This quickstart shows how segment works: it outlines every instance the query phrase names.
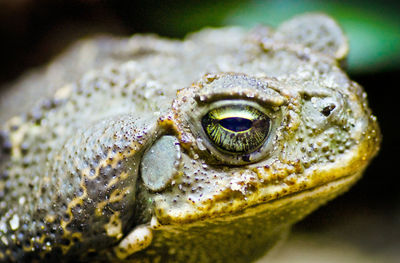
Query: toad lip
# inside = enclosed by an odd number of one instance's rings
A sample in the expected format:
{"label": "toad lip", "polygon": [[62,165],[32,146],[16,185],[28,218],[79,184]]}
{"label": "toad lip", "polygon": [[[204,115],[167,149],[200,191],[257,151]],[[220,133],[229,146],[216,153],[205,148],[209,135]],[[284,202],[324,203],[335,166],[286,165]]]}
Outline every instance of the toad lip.
{"label": "toad lip", "polygon": [[[332,181],[307,189],[274,199],[262,204],[258,204],[244,209],[243,213],[245,214],[258,212],[262,210],[271,210],[276,209],[279,207],[287,207],[288,209],[299,202],[303,202],[305,203],[310,202],[310,206],[309,208],[311,213],[313,207],[318,207],[323,204],[336,197],[336,196],[345,192],[355,183],[361,178],[362,172],[359,172],[354,174],[342,177]],[[306,207],[305,205],[300,207]]]}
{"label": "toad lip", "polygon": [[[245,217],[251,217],[257,214],[265,214],[265,220],[271,220],[270,218],[274,218],[273,220],[283,220],[283,218],[277,219],[280,214],[296,214],[299,207],[304,210],[308,210],[300,212],[298,217],[294,216],[291,220],[294,222],[304,217],[320,206],[339,195],[345,192],[355,183],[361,178],[362,171],[347,176],[341,177],[335,180],[319,185],[270,200],[266,202],[245,206],[233,213],[229,212],[218,214],[210,215],[198,218],[192,217],[181,218],[177,217],[173,218],[171,214],[156,214],[158,221],[162,224],[161,228],[169,225],[192,224],[196,225],[200,222],[205,222],[210,219],[218,217],[221,220],[227,220],[231,221],[237,219]],[[290,222],[285,222],[285,224],[290,224]]]}

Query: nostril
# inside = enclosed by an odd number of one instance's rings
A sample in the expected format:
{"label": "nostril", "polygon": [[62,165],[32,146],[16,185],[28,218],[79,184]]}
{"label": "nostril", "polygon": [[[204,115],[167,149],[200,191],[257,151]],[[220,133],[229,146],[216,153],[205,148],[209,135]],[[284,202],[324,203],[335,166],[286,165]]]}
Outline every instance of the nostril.
{"label": "nostril", "polygon": [[331,113],[336,107],[336,105],[335,104],[331,104],[327,106],[322,109],[321,112],[324,116],[328,117]]}

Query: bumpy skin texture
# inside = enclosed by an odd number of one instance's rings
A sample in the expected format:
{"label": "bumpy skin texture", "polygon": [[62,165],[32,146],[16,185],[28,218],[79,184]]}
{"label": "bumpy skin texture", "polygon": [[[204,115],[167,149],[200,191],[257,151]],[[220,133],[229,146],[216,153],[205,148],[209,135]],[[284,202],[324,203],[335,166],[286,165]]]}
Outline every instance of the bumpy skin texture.
{"label": "bumpy skin texture", "polygon": [[[73,261],[182,262],[249,262],[261,256],[285,236],[290,226],[329,200],[348,189],[359,177],[378,149],[380,139],[379,128],[367,105],[366,95],[360,86],[348,79],[340,66],[347,52],[346,40],[337,24],[325,15],[313,14],[293,18],[275,31],[267,27],[259,27],[250,31],[239,28],[207,29],[189,36],[183,41],[173,41],[151,36],[134,36],[128,39],[98,38],[80,43],[42,71],[30,75],[13,86],[14,93],[8,94],[2,102],[0,117],[4,123],[1,127],[0,196],[0,262],[42,260]],[[270,118],[271,126],[268,136],[261,146],[251,152],[232,154],[222,151],[210,141],[201,125],[201,118],[216,105],[227,102],[233,104],[247,103],[256,106]],[[20,97],[23,93],[26,101],[21,105]],[[37,93],[29,93],[35,86]]]}

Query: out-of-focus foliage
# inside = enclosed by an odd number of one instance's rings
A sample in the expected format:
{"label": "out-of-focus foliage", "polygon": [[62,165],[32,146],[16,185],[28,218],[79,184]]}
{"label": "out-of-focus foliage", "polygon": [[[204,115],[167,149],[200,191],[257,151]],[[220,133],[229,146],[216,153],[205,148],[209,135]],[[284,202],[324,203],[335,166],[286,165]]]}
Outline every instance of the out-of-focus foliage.
{"label": "out-of-focus foliage", "polygon": [[153,23],[160,23],[159,29],[169,35],[177,36],[208,26],[239,25],[249,27],[262,23],[276,26],[283,21],[297,14],[307,12],[324,12],[335,18],[345,30],[350,42],[350,53],[348,61],[349,69],[351,73],[400,69],[400,2],[361,0],[336,1],[330,0],[325,1],[311,0],[253,0],[235,1],[221,0],[219,1],[190,1],[168,6],[168,12],[159,12],[158,20]]}
{"label": "out-of-focus foliage", "polygon": [[22,73],[24,67],[33,67],[44,63],[75,40],[83,36],[101,32],[115,34],[127,35],[137,33],[153,33],[170,37],[182,37],[189,33],[208,26],[216,27],[230,25],[237,25],[249,27],[262,23],[275,26],[297,14],[307,12],[324,12],[335,18],[343,27],[349,37],[351,50],[348,62],[350,73],[364,73],[400,70],[400,0],[349,0],[345,1],[323,0],[177,0],[171,1],[149,0],[145,1],[117,0],[0,0],[0,30],[2,37],[1,60],[0,67],[1,71],[0,82],[12,79]]}
{"label": "out-of-focus foliage", "polygon": [[333,16],[341,24],[349,38],[351,52],[348,61],[350,72],[386,70],[400,67],[400,20],[399,16],[400,6],[400,2],[396,3],[388,3],[388,1],[328,1],[306,0],[294,1],[296,0],[278,1],[280,0],[266,1],[259,0],[257,1],[247,1],[226,17],[226,24],[238,24],[247,26],[251,26],[260,22],[274,25],[278,24],[289,17],[299,13],[321,11]]}

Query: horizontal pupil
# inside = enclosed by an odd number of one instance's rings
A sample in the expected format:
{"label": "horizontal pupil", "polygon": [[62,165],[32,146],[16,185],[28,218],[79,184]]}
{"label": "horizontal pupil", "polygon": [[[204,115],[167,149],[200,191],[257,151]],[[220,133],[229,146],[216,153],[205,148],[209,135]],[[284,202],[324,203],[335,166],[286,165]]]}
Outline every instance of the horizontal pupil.
{"label": "horizontal pupil", "polygon": [[219,124],[226,129],[236,132],[246,131],[252,127],[253,123],[251,120],[245,118],[235,117],[229,117],[231,118],[227,118],[220,120],[219,119]]}

